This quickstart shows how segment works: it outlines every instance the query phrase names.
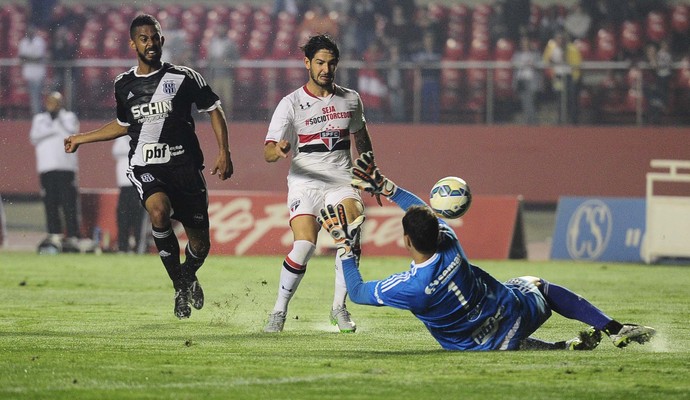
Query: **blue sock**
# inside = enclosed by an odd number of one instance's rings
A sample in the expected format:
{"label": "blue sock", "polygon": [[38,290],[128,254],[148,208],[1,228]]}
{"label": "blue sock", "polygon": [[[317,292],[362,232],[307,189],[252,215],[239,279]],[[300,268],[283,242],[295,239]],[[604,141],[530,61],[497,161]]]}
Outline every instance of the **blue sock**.
{"label": "blue sock", "polygon": [[614,320],[605,314],[599,309],[581,296],[563,287],[554,284],[542,279],[542,284],[540,289],[551,309],[555,312],[567,318],[574,319],[590,325],[599,330],[605,330],[606,326]]}

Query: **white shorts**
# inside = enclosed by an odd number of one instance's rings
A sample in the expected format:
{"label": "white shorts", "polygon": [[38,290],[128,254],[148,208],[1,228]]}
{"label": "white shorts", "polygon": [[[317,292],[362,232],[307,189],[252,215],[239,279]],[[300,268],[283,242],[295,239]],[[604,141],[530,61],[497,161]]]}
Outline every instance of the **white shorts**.
{"label": "white shorts", "polygon": [[289,188],[287,202],[290,213],[290,220],[300,215],[311,215],[315,217],[320,215],[320,210],[328,204],[337,204],[348,198],[352,198],[362,203],[362,199],[358,190],[349,185],[329,186],[318,185],[318,187],[311,185],[300,184]]}

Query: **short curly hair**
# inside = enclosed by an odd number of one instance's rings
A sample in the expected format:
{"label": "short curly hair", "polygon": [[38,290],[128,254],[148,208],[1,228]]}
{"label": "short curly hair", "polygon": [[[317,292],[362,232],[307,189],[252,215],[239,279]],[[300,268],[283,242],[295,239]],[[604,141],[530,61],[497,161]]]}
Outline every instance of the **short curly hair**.
{"label": "short curly hair", "polygon": [[304,52],[305,56],[310,60],[312,60],[316,53],[320,50],[325,50],[330,51],[333,55],[336,61],[340,60],[339,59],[339,50],[337,45],[330,35],[326,34],[318,34],[310,37],[304,45],[300,47]]}

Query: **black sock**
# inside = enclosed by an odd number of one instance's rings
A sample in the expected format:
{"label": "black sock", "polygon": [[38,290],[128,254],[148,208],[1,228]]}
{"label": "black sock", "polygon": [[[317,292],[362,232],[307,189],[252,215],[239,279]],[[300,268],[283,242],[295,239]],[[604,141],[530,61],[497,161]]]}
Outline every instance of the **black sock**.
{"label": "black sock", "polygon": [[189,243],[185,248],[185,256],[186,256],[184,264],[184,273],[185,273],[192,277],[196,277],[196,272],[200,269],[204,262],[206,257],[202,257],[193,253],[190,248]]}
{"label": "black sock", "polygon": [[153,227],[152,231],[155,244],[162,262],[176,290],[182,287],[182,270],[180,264],[180,254],[179,243],[171,227],[169,225],[168,227],[161,229]]}
{"label": "black sock", "polygon": [[607,323],[603,330],[606,334],[610,336],[610,335],[619,333],[623,326],[622,324],[615,320],[612,320],[608,323]]}

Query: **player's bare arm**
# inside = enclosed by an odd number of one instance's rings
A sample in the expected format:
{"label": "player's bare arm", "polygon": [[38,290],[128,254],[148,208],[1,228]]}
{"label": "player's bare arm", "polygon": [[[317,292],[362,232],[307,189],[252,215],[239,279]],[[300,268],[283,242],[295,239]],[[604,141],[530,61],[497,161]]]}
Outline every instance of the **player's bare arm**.
{"label": "player's bare arm", "polygon": [[264,151],[264,157],[267,162],[274,162],[282,158],[287,158],[288,154],[291,149],[290,143],[286,140],[281,140],[278,142],[269,142],[265,144]]}
{"label": "player's bare arm", "polygon": [[127,134],[127,127],[120,125],[116,120],[114,120],[98,129],[84,133],[80,133],[71,135],[64,139],[64,148],[66,153],[73,153],[77,151],[78,147],[82,144],[103,141],[113,140],[126,134]]}
{"label": "player's bare arm", "polygon": [[[372,156],[372,162],[373,160],[373,149],[371,140],[366,125],[354,134],[354,138],[355,146],[359,154],[369,153],[370,152]],[[382,202],[379,194],[372,194],[376,199],[378,205],[382,207]]]}
{"label": "player's bare arm", "polygon": [[219,104],[218,107],[209,112],[212,127],[216,137],[219,150],[219,153],[214,167],[211,172],[212,175],[218,175],[219,179],[225,180],[231,177],[234,171],[229,147],[227,121],[223,110]]}
{"label": "player's bare arm", "polygon": [[360,155],[367,152],[373,151],[372,143],[366,125],[354,134],[355,147]]}

